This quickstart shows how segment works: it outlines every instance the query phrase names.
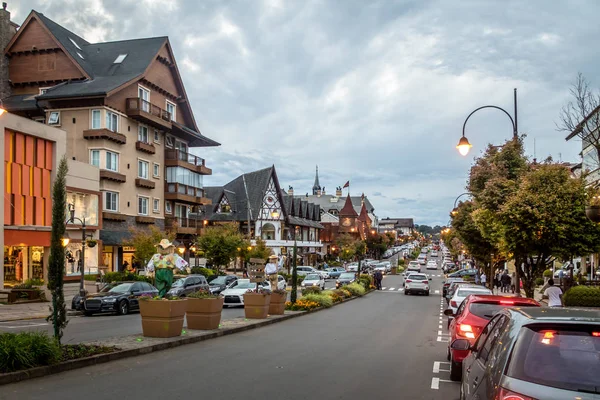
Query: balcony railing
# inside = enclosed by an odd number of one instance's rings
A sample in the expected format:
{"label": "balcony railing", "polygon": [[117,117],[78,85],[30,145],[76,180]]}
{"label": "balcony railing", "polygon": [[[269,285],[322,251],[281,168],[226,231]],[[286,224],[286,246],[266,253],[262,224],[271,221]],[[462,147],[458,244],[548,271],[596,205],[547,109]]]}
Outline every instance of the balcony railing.
{"label": "balcony railing", "polygon": [[208,175],[212,175],[212,169],[205,167],[205,160],[192,154],[186,152],[181,150],[173,149],[165,149],[165,164],[168,166],[180,166],[185,168],[192,169],[197,172],[201,174]]}
{"label": "balcony railing", "polygon": [[171,118],[171,114],[167,111],[147,101],[140,98],[126,98],[126,111],[127,115],[141,122],[146,123],[158,128],[165,129],[172,129]]}
{"label": "balcony railing", "polygon": [[203,225],[203,221],[189,218],[181,217],[165,217],[165,228],[170,229],[175,229],[177,233],[197,233],[201,229]]}
{"label": "balcony railing", "polygon": [[206,205],[211,204],[211,200],[203,197],[204,195],[204,191],[203,189],[177,183],[171,183],[167,182],[165,185],[165,199],[170,200],[176,200],[196,204],[204,204]]}

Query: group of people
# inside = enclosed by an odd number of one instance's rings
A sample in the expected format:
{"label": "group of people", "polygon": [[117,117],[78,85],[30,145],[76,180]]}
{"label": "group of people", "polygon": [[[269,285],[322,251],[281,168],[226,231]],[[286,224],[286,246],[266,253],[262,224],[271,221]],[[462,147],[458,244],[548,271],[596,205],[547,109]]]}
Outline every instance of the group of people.
{"label": "group of people", "polygon": [[373,275],[375,286],[377,290],[381,290],[382,289],[382,285],[383,275],[382,271],[378,270],[376,270]]}

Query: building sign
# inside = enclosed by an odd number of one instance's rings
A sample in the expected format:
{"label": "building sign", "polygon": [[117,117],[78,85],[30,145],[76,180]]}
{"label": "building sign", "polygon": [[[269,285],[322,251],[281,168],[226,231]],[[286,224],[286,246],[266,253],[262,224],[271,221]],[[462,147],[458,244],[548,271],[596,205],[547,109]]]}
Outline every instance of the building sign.
{"label": "building sign", "polygon": [[249,260],[248,271],[247,271],[251,282],[256,283],[265,281],[265,259],[252,258]]}

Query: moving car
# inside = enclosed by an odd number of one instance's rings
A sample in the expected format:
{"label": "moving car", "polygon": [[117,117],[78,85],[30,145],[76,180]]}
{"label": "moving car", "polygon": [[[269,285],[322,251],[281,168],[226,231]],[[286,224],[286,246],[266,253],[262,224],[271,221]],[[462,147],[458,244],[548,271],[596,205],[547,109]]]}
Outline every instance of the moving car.
{"label": "moving car", "polygon": [[444,313],[452,318],[449,329],[450,339],[448,347],[448,361],[451,361],[450,372],[450,376],[451,380],[460,380],[462,371],[462,363],[464,359],[469,353],[469,351],[452,350],[450,345],[455,339],[464,338],[468,339],[473,345],[480,333],[491,318],[498,312],[508,307],[540,307],[541,305],[534,299],[494,295],[472,295],[467,298],[459,307],[455,314],[448,309]]}
{"label": "moving car", "polygon": [[[233,282],[230,286],[221,293],[224,297],[224,307],[235,306],[244,306],[243,295],[250,290],[256,290],[257,284],[249,281],[251,279],[239,279]],[[270,284],[267,280],[263,282],[259,282],[259,284],[263,289],[271,290]]]}
{"label": "moving car", "polygon": [[421,272],[421,267],[418,261],[413,261],[415,260],[411,261],[410,261],[407,267],[407,271],[417,272]]}
{"label": "moving car", "polygon": [[84,315],[89,316],[96,313],[116,313],[120,315],[126,315],[130,311],[139,309],[139,297],[146,294],[153,296],[158,295],[158,289],[146,282],[132,281],[119,282],[121,283],[107,285],[98,293],[87,295],[83,302],[83,307]]}
{"label": "moving car", "polygon": [[340,267],[332,267],[326,269],[330,278],[333,279],[337,279],[340,275],[341,273],[346,272],[344,268]]}
{"label": "moving car", "polygon": [[190,275],[186,277],[178,279],[174,281],[171,288],[168,293],[171,296],[185,297],[189,294],[197,291],[204,290],[208,291],[210,287],[206,279],[203,275]]}
{"label": "moving car", "polygon": [[482,331],[474,345],[467,339],[457,339],[452,342],[451,349],[471,352],[464,360],[462,368],[463,374],[460,390],[460,398],[464,400],[485,399],[516,399],[529,400],[536,399],[551,400],[568,399],[595,400],[599,399],[600,337],[600,311],[562,308],[530,307],[526,309],[514,308],[506,309],[495,315]]}
{"label": "moving car", "polygon": [[436,270],[437,270],[437,262],[435,261],[431,261],[431,260],[427,262],[426,269],[431,270],[431,269]]}
{"label": "moving car", "polygon": [[339,288],[345,285],[352,283],[356,281],[356,274],[351,272],[344,272],[346,273],[342,273],[336,281],[336,288]]}
{"label": "moving car", "polygon": [[412,273],[405,279],[404,290],[404,294],[406,295],[414,293],[422,293],[429,297],[430,291],[429,282],[432,278],[428,278],[425,274],[416,273]]}
{"label": "moving car", "polygon": [[211,293],[215,294],[219,294],[235,281],[237,281],[238,277],[234,275],[227,275],[223,276],[219,276],[212,280],[209,284],[209,289]]}
{"label": "moving car", "polygon": [[488,294],[492,295],[493,294],[491,290],[480,285],[470,284],[472,285],[464,285],[458,286],[451,299],[447,308],[451,309],[453,314],[455,314],[465,298],[470,295],[477,294],[481,295]]}
{"label": "moving car", "polygon": [[431,257],[438,257],[438,252],[436,250],[432,250],[434,251],[431,251]]}
{"label": "moving car", "polygon": [[303,288],[308,287],[319,287],[324,290],[325,288],[325,281],[321,275],[317,274],[308,274],[304,279],[301,284],[302,289]]}
{"label": "moving car", "polygon": [[420,254],[417,259],[418,263],[421,265],[426,265],[427,259],[426,255],[424,254]]}
{"label": "moving car", "polygon": [[383,263],[378,263],[373,266],[373,271],[379,271],[383,274],[385,274],[387,273],[387,269],[385,264]]}

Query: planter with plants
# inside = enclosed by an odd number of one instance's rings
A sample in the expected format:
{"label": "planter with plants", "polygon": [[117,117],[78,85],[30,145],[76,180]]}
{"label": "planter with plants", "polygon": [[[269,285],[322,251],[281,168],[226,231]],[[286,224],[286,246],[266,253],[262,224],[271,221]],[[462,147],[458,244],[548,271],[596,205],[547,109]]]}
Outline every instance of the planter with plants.
{"label": "planter with plants", "polygon": [[143,335],[147,337],[153,337],[166,338],[180,336],[182,331],[187,305],[187,300],[174,297],[166,297],[162,298],[158,296],[142,295],[139,300],[140,315],[142,319],[142,327]]}
{"label": "planter with plants", "polygon": [[195,330],[211,330],[218,329],[221,319],[221,314],[223,307],[224,299],[222,295],[213,294],[206,290],[201,290],[187,295],[187,307],[186,312],[187,328]]}
{"label": "planter with plants", "polygon": [[94,239],[89,239],[86,244],[88,248],[93,248],[97,245],[97,241]]}
{"label": "planter with plants", "polygon": [[245,318],[250,319],[266,319],[268,315],[270,304],[271,294],[270,290],[262,289],[259,285],[259,288],[255,290],[248,290],[248,292],[244,294],[244,304]]}
{"label": "planter with plants", "polygon": [[283,315],[285,311],[285,303],[287,299],[287,290],[277,289],[272,292],[270,297],[269,314],[272,315]]}

